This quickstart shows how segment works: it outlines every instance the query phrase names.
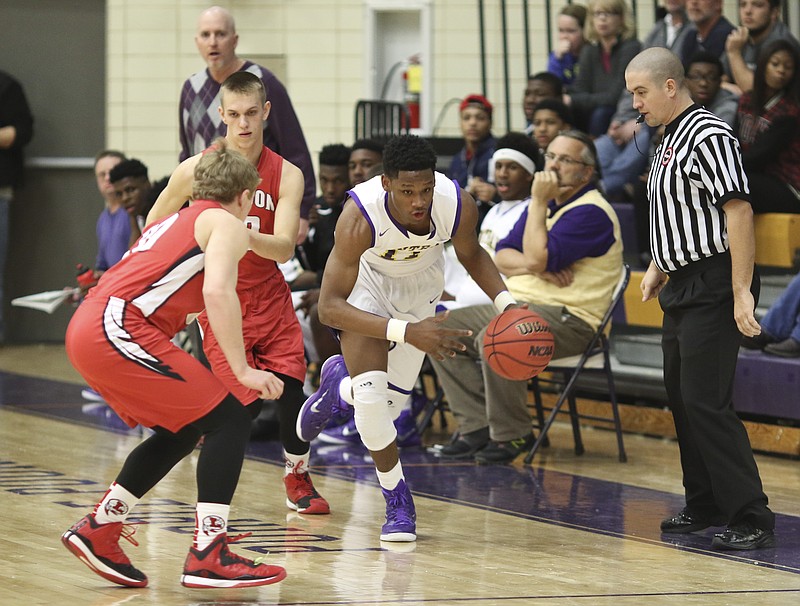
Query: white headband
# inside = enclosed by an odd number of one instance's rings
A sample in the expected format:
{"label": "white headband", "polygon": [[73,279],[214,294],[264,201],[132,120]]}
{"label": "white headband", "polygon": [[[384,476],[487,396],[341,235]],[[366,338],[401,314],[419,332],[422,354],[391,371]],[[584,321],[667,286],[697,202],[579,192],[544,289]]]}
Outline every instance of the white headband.
{"label": "white headband", "polygon": [[502,148],[495,151],[492,157],[489,165],[488,178],[489,182],[494,182],[495,170],[495,163],[499,160],[510,160],[515,162],[524,168],[528,172],[533,175],[535,171],[535,165],[533,160],[521,152],[510,148]]}

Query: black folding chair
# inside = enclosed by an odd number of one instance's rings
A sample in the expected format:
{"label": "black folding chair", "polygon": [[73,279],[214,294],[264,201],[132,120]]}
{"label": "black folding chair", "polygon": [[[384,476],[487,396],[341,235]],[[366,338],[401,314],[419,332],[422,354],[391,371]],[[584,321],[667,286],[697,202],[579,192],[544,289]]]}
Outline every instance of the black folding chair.
{"label": "black folding chair", "polygon": [[356,102],[355,115],[355,140],[366,138],[384,140],[394,136],[409,133],[410,123],[410,116],[406,107],[403,103],[375,100],[360,100]]}
{"label": "black folding chair", "polygon": [[[538,436],[525,459],[525,464],[530,464],[539,446],[548,444],[547,433],[566,401],[569,405],[569,412],[573,433],[576,455],[581,455],[584,451],[580,430],[580,419],[591,420],[613,426],[616,433],[620,462],[626,462],[627,458],[624,447],[617,400],[610,361],[610,345],[606,331],[614,310],[622,298],[630,277],[630,268],[628,264],[623,264],[618,282],[613,292],[610,304],[596,332],[582,354],[553,360],[545,371],[553,376],[546,378],[535,377],[531,383],[536,411]],[[577,378],[582,374],[592,372],[606,374],[612,417],[603,417],[579,413],[575,394]],[[555,384],[561,388],[557,401],[551,408],[545,408],[542,403],[541,384]],[[549,416],[543,421],[545,411],[549,411]]]}

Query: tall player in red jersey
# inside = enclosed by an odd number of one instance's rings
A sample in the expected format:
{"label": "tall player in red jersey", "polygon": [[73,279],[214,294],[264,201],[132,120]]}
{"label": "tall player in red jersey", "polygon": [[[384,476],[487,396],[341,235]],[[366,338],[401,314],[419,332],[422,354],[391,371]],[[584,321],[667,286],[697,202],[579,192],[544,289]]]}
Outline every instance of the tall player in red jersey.
{"label": "tall player in red jersey", "polygon": [[249,434],[250,416],[223,383],[194,358],[171,343],[171,338],[204,307],[217,336],[219,345],[240,382],[264,397],[278,397],[284,388],[280,379],[248,364],[243,345],[236,284],[237,266],[249,246],[248,232],[242,222],[248,213],[259,177],[251,163],[220,141],[217,150],[205,156],[195,167],[195,204],[149,227],[123,259],[105,273],[74,314],[66,333],[66,349],[71,362],[90,384],[129,425],[142,424],[155,432],[129,454],[121,471],[95,509],[63,534],[62,543],[99,576],[123,586],[146,587],[148,578],[132,564],[119,545],[120,537],[138,545],[126,520],[135,504],[205,437],[197,466],[198,497],[193,545],[187,556],[181,581],[187,587],[246,587],[274,583],[285,578],[285,569],[255,562],[228,551],[227,525],[230,504],[238,482]]}
{"label": "tall player in red jersey", "polygon": [[[302,388],[306,371],[302,333],[293,308],[290,290],[276,264],[291,259],[298,234],[300,206],[304,186],[303,175],[298,168],[264,146],[262,134],[270,109],[262,81],[250,72],[240,71],[229,76],[222,84],[220,114],[227,127],[226,142],[243,155],[257,168],[262,181],[254,193],[253,206],[246,220],[250,233],[250,250],[240,263],[237,290],[240,299],[245,347],[249,363],[255,367],[273,372],[284,382],[284,392],[279,401],[280,434],[286,463],[284,478],[288,506],[304,514],[328,514],[330,505],[315,490],[308,472],[310,447],[297,436],[294,429],[299,410],[305,400]],[[240,383],[233,374],[205,314],[197,318],[204,333],[204,350],[214,372],[256,419],[261,407],[259,393]],[[179,165],[148,216],[148,223],[178,210],[192,194],[191,182],[192,172],[207,150],[187,159]]]}

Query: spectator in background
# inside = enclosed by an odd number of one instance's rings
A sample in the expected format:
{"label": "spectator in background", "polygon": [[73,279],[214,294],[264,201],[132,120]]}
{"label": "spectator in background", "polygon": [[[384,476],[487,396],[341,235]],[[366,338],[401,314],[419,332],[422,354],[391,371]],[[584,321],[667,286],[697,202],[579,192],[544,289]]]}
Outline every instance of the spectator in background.
{"label": "spectator in background", "polygon": [[129,248],[139,238],[144,227],[146,216],[149,211],[147,205],[148,195],[152,187],[148,175],[148,169],[142,162],[136,159],[129,159],[121,162],[112,168],[109,174],[109,180],[113,187],[117,198],[129,216],[130,228]]}
{"label": "spectator in background", "polygon": [[491,131],[493,106],[484,96],[473,94],[464,98],[460,105],[460,125],[465,145],[452,159],[447,175],[473,196],[478,204],[480,222],[494,203],[497,189],[488,180],[489,162],[495,150],[496,141]]}
{"label": "spectator in background", "polygon": [[[603,178],[602,182],[605,193],[611,201],[628,201],[632,196],[632,190],[638,182],[640,176],[647,168],[648,156],[647,152],[654,129],[637,122],[638,113],[632,106],[630,95],[623,87],[617,102],[616,111],[605,134],[595,141],[600,162]],[[666,4],[667,13],[664,18],[658,21],[645,38],[643,48],[657,46],[672,49],[680,45],[688,28],[684,8],[687,0],[669,0]]]}
{"label": "spectator in background", "polygon": [[[505,282],[514,300],[525,303],[549,323],[555,339],[555,358],[576,355],[584,350],[607,308],[622,265],[622,245],[619,225],[615,212],[596,187],[596,155],[592,141],[585,133],[566,130],[549,145],[545,170],[535,172],[528,203],[512,229],[496,246],[495,263],[506,276]],[[474,458],[482,464],[508,464],[532,446],[531,419],[528,407],[527,381],[513,381],[502,378],[481,361],[485,328],[498,311],[493,304],[467,307],[451,311],[444,327],[472,330],[472,336],[464,341],[467,347],[446,361],[431,360],[459,426],[460,436],[447,451],[450,458]]]}
{"label": "spectator in background", "polygon": [[693,101],[719,117],[732,127],[735,125],[738,104],[736,95],[722,87],[722,62],[711,53],[700,51],[686,64],[686,77],[687,85]]}
{"label": "spectator in background", "polygon": [[740,99],[736,129],[742,148],[743,164],[750,183],[753,210],[757,213],[774,212],[800,213],[800,73],[800,53],[794,43],[784,39],[777,39],[764,48],[755,70],[753,91],[744,93]]}
{"label": "spectator in background", "polygon": [[338,343],[329,329],[319,322],[317,308],[322,275],[334,243],[334,232],[337,221],[342,211],[342,206],[349,188],[348,165],[352,154],[351,149],[342,144],[325,145],[319,153],[319,180],[322,196],[316,200],[317,219],[303,248],[308,269],[305,273],[312,275],[313,280],[299,296],[296,305],[299,320],[304,333],[308,357],[311,361],[321,363],[331,356],[341,352]]}
{"label": "spectator in background", "polygon": [[684,63],[699,51],[706,51],[720,58],[725,50],[725,44],[728,36],[735,26],[722,15],[722,0],[687,0],[686,12],[691,24],[681,45],[672,49]]}
{"label": "spectator in background", "polygon": [[351,146],[348,164],[348,177],[351,187],[368,180],[370,171],[375,167],[382,163],[383,151],[383,143],[372,139],[359,139]]}
{"label": "spectator in background", "polygon": [[761,333],[753,337],[743,337],[742,346],[748,349],[762,350],[767,354],[785,357],[800,357],[800,273],[794,277],[785,290],[775,301],[760,321],[762,329]]}
{"label": "spectator in background", "polygon": [[304,175],[304,187],[298,243],[304,240],[309,228],[308,217],[316,196],[316,186],[312,162],[305,138],[286,89],[273,73],[264,67],[238,57],[235,52],[238,42],[234,19],[230,12],[218,6],[214,6],[203,11],[198,20],[195,42],[200,53],[207,65],[207,69],[194,74],[184,82],[180,96],[179,117],[181,150],[179,159],[182,161],[204,150],[217,138],[226,134],[225,124],[219,119],[220,89],[222,82],[235,71],[248,71],[260,78],[265,88],[272,112],[263,130],[263,141],[265,145],[299,168]]}
{"label": "spectator in background", "polygon": [[587,23],[587,39],[591,42],[582,49],[578,66],[578,75],[568,94],[564,95],[564,102],[572,108],[578,127],[596,138],[606,132],[620,95],[624,89],[624,70],[628,63],[641,49],[641,43],[636,39],[632,16],[625,0],[589,0],[589,19]]}
{"label": "spectator in background", "polygon": [[665,0],[664,5],[666,13],[664,17],[658,20],[643,41],[642,48],[663,47],[672,50],[680,48],[690,28],[685,9],[687,0]]}
{"label": "spectator in background", "polygon": [[9,233],[10,207],[15,188],[22,184],[23,170],[23,149],[33,137],[33,118],[23,89],[19,82],[6,72],[0,71],[0,344],[5,340],[5,329],[3,317],[4,297],[4,279],[9,243]]}
{"label": "spectator in background", "polygon": [[561,80],[556,76],[549,72],[539,72],[529,76],[528,82],[523,97],[523,109],[526,120],[526,127],[524,131],[527,135],[532,135],[533,131],[532,121],[534,108],[544,99],[551,98],[561,100],[563,95],[563,88]]}
{"label": "spectator in background", "polygon": [[772,41],[779,39],[791,40],[797,45],[797,41],[784,23],[780,21],[781,0],[740,0],[739,7],[740,27],[736,28],[728,35],[725,45],[725,52],[722,57],[725,77],[735,88],[734,92],[739,95],[744,91],[750,91],[753,87],[754,72],[761,49]]}
{"label": "spectator in background", "polygon": [[572,128],[573,119],[570,109],[558,99],[547,98],[541,101],[535,108],[533,112],[533,130],[532,134],[539,148],[539,157],[537,161],[537,166],[543,166],[544,160],[544,154],[552,140],[561,132]]}
{"label": "spectator in background", "polygon": [[576,78],[578,61],[582,48],[586,42],[584,31],[587,13],[586,7],[577,3],[565,5],[560,11],[557,22],[558,32],[558,39],[554,48],[550,53],[548,61],[548,71],[558,77],[565,87],[569,87]]}
{"label": "spectator in background", "polygon": [[119,261],[130,245],[131,229],[130,220],[110,180],[110,173],[112,169],[126,159],[123,153],[115,150],[103,150],[95,156],[94,170],[97,186],[104,200],[104,208],[97,220],[96,232],[98,243],[98,250],[94,269],[96,278]]}

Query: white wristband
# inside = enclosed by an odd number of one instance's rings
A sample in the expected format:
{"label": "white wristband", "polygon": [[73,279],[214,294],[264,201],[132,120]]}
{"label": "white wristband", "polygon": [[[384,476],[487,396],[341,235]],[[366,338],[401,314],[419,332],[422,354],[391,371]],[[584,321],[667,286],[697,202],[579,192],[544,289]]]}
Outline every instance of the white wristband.
{"label": "white wristband", "polygon": [[405,321],[392,318],[388,320],[386,331],[386,339],[389,341],[393,341],[399,343],[405,343],[405,334],[408,321]]}
{"label": "white wristband", "polygon": [[512,295],[506,290],[504,290],[497,295],[494,300],[494,304],[498,312],[502,313],[510,304],[514,304],[517,302]]}

